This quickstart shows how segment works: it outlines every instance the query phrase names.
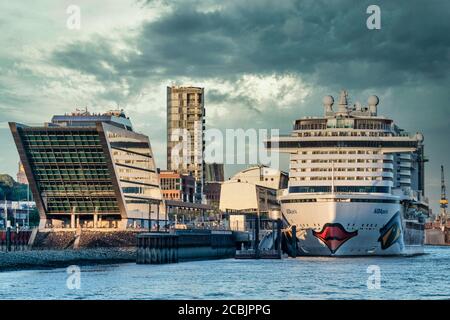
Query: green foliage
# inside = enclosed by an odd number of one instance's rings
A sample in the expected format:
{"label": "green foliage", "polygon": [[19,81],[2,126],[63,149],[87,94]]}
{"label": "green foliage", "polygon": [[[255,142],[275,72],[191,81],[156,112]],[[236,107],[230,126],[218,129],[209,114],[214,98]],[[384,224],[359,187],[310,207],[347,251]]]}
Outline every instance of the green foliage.
{"label": "green foliage", "polygon": [[40,225],[39,224],[40,218],[39,213],[37,209],[38,208],[33,208],[30,212],[29,222],[31,227],[36,226]]}
{"label": "green foliage", "polygon": [[10,176],[6,174],[0,174],[0,185],[7,187],[14,187],[12,186],[16,183],[14,179]]}
{"label": "green foliage", "polygon": [[[5,200],[3,199],[14,201],[20,201],[27,200],[27,184],[21,184],[17,182],[10,176],[6,174],[0,174],[0,200]],[[31,192],[30,194],[30,201],[31,199]]]}

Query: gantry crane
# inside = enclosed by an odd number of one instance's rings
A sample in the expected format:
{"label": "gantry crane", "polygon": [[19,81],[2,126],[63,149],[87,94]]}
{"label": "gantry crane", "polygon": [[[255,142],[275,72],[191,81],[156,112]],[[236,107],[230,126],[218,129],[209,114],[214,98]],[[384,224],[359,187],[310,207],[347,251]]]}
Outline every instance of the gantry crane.
{"label": "gantry crane", "polygon": [[440,217],[441,223],[446,224],[447,218],[447,213],[448,201],[446,197],[446,190],[444,174],[444,168],[442,164],[441,167],[441,197],[439,202],[440,204]]}

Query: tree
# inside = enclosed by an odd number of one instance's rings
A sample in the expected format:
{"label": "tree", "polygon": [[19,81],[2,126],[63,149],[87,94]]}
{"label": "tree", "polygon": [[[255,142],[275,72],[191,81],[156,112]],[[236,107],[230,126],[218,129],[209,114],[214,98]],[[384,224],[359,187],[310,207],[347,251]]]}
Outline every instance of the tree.
{"label": "tree", "polygon": [[[22,201],[27,200],[27,190],[28,186],[25,184],[21,184],[17,182],[10,176],[6,174],[0,174],[0,200],[4,200],[4,199],[12,201]],[[31,193],[30,196],[31,198]]]}

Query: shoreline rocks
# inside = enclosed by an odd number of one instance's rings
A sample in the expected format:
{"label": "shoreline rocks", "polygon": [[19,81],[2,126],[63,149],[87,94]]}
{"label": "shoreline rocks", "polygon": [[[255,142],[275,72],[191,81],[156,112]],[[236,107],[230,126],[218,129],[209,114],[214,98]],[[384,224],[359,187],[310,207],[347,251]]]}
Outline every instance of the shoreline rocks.
{"label": "shoreline rocks", "polygon": [[136,247],[131,247],[113,248],[94,248],[74,250],[73,249],[61,250],[37,250],[6,252],[0,252],[0,272],[6,271],[48,268],[60,268],[72,265],[112,264],[119,263],[136,262]]}

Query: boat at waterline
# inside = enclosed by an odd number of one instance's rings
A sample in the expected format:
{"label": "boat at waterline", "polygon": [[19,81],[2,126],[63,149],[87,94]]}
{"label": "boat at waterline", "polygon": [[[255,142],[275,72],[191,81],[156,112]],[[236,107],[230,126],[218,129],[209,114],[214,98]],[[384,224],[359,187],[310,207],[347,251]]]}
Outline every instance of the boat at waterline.
{"label": "boat at waterline", "polygon": [[289,186],[279,194],[282,215],[290,226],[296,225],[298,255],[329,256],[402,255],[419,254],[423,253],[425,220],[429,215],[428,200],[425,196],[424,179],[424,138],[421,133],[409,134],[397,126],[392,119],[377,115],[379,100],[378,96],[369,96],[368,106],[363,106],[359,103],[349,106],[347,91],[341,91],[338,109],[333,111],[334,98],[328,95],[323,99],[324,109],[324,117],[305,117],[295,121],[291,135],[275,137],[265,142],[269,150],[290,153]]}

